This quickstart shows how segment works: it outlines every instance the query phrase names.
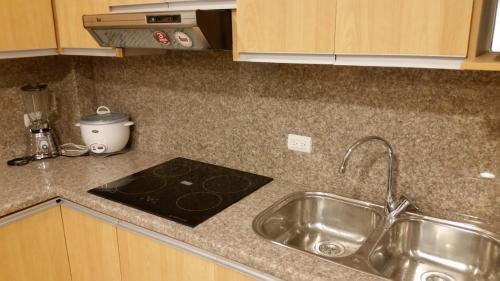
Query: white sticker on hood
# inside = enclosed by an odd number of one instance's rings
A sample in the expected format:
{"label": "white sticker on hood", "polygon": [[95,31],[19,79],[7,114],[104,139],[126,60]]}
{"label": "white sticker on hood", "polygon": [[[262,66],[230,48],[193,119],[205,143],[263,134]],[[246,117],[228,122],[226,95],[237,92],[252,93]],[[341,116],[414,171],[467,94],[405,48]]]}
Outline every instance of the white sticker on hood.
{"label": "white sticker on hood", "polygon": [[193,46],[193,42],[191,38],[185,33],[180,31],[178,31],[174,33],[174,36],[176,40],[181,46],[190,48]]}

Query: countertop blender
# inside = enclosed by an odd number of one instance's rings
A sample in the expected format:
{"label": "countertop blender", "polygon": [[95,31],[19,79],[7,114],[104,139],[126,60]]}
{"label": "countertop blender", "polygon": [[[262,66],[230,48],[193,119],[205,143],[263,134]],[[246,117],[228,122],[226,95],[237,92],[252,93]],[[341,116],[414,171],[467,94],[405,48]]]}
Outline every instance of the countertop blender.
{"label": "countertop blender", "polygon": [[28,153],[32,158],[34,160],[38,160],[60,156],[60,153],[53,128],[51,129],[49,120],[50,98],[49,92],[45,84],[30,85],[32,84],[21,87],[23,97],[25,110],[24,119],[25,126],[29,129],[30,141],[28,149]]}

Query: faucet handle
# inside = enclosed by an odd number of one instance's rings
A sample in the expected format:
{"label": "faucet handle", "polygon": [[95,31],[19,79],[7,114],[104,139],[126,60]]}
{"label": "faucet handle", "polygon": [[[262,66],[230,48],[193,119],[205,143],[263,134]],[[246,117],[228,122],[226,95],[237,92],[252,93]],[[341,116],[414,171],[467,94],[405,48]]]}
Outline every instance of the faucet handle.
{"label": "faucet handle", "polygon": [[418,210],[418,208],[410,202],[411,201],[404,196],[402,196],[395,202],[394,206],[395,205],[392,210],[387,210],[386,208],[386,211],[390,211],[386,214],[386,218],[385,227],[387,229],[392,226],[397,219],[398,216],[402,213],[406,211],[411,211],[411,209]]}
{"label": "faucet handle", "polygon": [[409,203],[407,207],[406,206],[406,211],[415,212],[420,213],[420,208],[415,204],[410,201],[406,196],[403,195],[399,198],[397,206],[398,205],[400,205],[404,203],[404,202],[408,202]]}

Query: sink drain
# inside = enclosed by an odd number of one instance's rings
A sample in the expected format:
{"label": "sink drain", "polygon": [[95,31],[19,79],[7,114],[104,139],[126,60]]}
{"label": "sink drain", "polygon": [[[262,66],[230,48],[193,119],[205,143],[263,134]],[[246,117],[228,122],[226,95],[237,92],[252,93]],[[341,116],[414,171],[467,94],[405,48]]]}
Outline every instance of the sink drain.
{"label": "sink drain", "polygon": [[338,257],[343,255],[345,251],[345,249],[343,245],[336,242],[330,241],[324,241],[316,244],[315,247],[316,252],[321,255],[327,257]]}
{"label": "sink drain", "polygon": [[439,272],[427,272],[421,275],[421,281],[454,281],[456,280],[452,277],[446,274]]}

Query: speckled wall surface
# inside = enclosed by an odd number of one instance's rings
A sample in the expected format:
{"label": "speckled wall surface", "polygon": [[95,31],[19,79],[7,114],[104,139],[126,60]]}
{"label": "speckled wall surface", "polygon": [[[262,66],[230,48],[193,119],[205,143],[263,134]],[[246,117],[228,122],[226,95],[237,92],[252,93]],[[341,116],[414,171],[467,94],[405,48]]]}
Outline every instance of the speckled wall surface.
{"label": "speckled wall surface", "polygon": [[71,141],[79,138],[79,130],[72,125],[78,120],[82,111],[87,113],[88,103],[95,107],[96,98],[94,89],[92,65],[88,59],[82,59],[66,57],[41,57],[35,58],[0,60],[0,109],[1,113],[0,132],[2,132],[2,139],[0,143],[0,158],[3,162],[8,159],[25,154],[27,135],[23,120],[24,108],[23,104],[22,93],[19,88],[29,83],[47,83],[51,93],[52,99],[52,116],[51,120],[59,138],[63,142]]}
{"label": "speckled wall surface", "polygon": [[[164,56],[136,57],[123,59],[93,58],[98,103],[108,105],[114,110],[130,113],[136,124],[133,134],[135,149],[191,156],[209,161],[307,185],[314,190],[325,190],[352,197],[382,202],[385,186],[386,158],[379,144],[368,145],[356,152],[345,175],[340,175],[337,170],[346,147],[359,138],[369,135],[378,135],[387,139],[394,147],[397,157],[396,186],[399,193],[405,193],[425,211],[441,215],[458,212],[498,221],[494,214],[500,214],[500,180],[478,179],[479,172],[488,170],[500,176],[500,73],[402,69],[233,63],[229,53],[195,52],[175,52]],[[305,154],[286,150],[286,140],[288,132],[313,137],[313,154]]]}
{"label": "speckled wall surface", "polygon": [[[2,112],[1,130],[6,132],[0,144],[0,157],[5,158],[20,150],[19,139],[24,131],[21,116],[23,106],[16,88],[31,80],[48,82],[57,97],[59,118],[54,122],[63,141],[79,142],[79,131],[73,125],[81,115],[90,113],[100,104],[108,105],[115,111],[129,112],[136,123],[133,133],[133,149],[187,156],[307,185],[312,190],[323,190],[360,199],[381,202],[385,191],[386,165],[384,150],[378,143],[370,144],[356,151],[345,175],[338,174],[338,167],[346,148],[357,139],[369,135],[378,135],[387,139],[394,147],[397,158],[395,185],[399,194],[404,193],[420,206],[425,213],[456,218],[457,213],[476,216],[492,221],[500,221],[500,73],[410,69],[234,63],[229,53],[197,52],[177,52],[161,56],[134,57],[122,59],[57,57],[0,61],[0,108]],[[313,154],[305,154],[286,150],[286,138],[289,132],[313,137]],[[478,178],[481,171],[489,171],[497,175],[497,179],[489,180]]]}

